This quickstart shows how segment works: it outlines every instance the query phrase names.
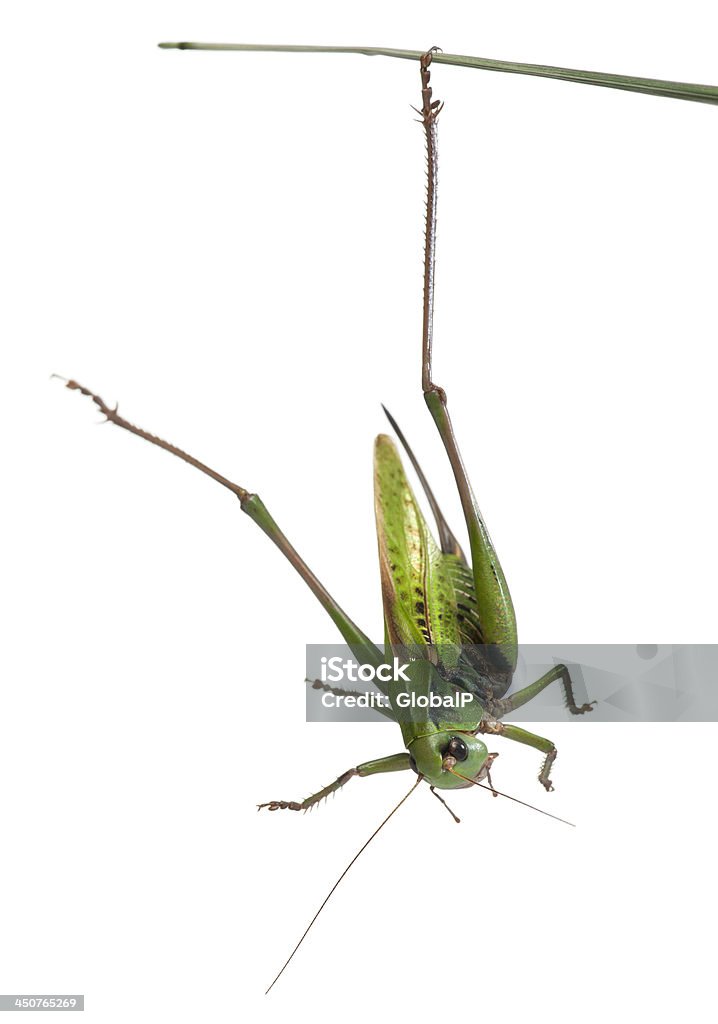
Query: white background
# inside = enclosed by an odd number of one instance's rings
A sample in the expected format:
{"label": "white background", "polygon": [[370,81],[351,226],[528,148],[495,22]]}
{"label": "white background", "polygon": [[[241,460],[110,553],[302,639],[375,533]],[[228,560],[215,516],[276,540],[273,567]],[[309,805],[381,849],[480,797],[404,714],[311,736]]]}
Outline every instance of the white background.
{"label": "white background", "polygon": [[[340,870],[412,781],[402,775],[358,781],[312,816],[255,813],[261,799],[300,799],[357,762],[401,749],[392,725],[330,727],[303,723],[303,644],[340,640],[311,595],[226,491],[162,453],[99,421],[89,402],[48,380],[51,371],[77,377],[137,422],[180,444],[261,496],[311,566],[368,633],[382,636],[371,492],[371,445],[385,401],[406,429],[453,523],[460,520],[449,471],[419,392],[423,140],[409,107],[420,99],[417,65],[377,58],[160,52],[159,39],[370,44],[422,48],[718,84],[715,6],[707,3],[572,2],[299,4],[14,2],[3,15],[4,197],[3,577],[5,594],[0,775],[0,991],[86,993],[88,1021],[175,1021],[401,1019],[668,1020],[705,1020],[713,983],[715,726],[557,725],[556,792],[548,797],[536,783],[536,752],[502,745],[496,784],[578,823],[576,831],[477,791],[453,797],[464,822],[458,829],[427,791],[416,793],[357,864],[270,998],[261,995]],[[443,100],[435,378],[446,387],[463,452],[513,593],[524,642],[715,642],[715,265],[718,110],[708,106],[476,71],[435,67],[434,93]]]}

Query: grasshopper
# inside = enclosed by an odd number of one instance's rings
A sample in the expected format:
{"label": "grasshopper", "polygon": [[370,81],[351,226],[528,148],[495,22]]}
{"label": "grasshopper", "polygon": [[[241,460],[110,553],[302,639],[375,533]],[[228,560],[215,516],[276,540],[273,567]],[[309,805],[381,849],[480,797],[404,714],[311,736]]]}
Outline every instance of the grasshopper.
{"label": "grasshopper", "polygon": [[[258,805],[259,809],[306,811],[354,779],[403,770],[416,774],[415,784],[364,845],[359,854],[422,781],[454,815],[438,791],[480,787],[502,796],[493,786],[490,771],[494,757],[481,737],[497,736],[527,745],[544,754],[538,778],[545,791],[553,790],[551,771],[558,752],[552,740],[503,721],[504,716],[525,704],[554,682],[562,685],[567,711],[576,717],[591,712],[593,702],[577,704],[569,671],[561,664],[518,692],[509,693],[518,658],[516,619],[508,585],[467,476],[449,413],[446,393],[432,378],[432,360],[437,198],[437,123],[443,104],[433,96],[430,80],[432,62],[458,63],[718,104],[718,89],[528,65],[514,65],[444,54],[433,48],[425,52],[354,50],[419,60],[422,106],[415,108],[425,134],[428,172],[424,243],[422,355],[422,392],[453,472],[469,540],[468,558],[447,522],[412,449],[389,411],[385,413],[422,487],[437,527],[435,540],[408,481],[396,444],[384,433],[376,438],[374,452],[374,493],[385,632],[383,650],[370,639],[333,598],[286,537],[258,495],[233,482],[184,451],[128,421],[93,392],[71,379],[65,385],[91,399],[108,421],[161,448],[212,478],[235,495],[242,509],[275,544],[321,604],[360,663],[379,669],[398,651],[411,651],[407,683],[377,678],[377,687],[388,700],[387,715],[400,725],[404,750],[345,769],[333,782],[302,800],[273,799]],[[414,697],[437,697],[444,701],[440,710],[413,706],[410,714],[400,713],[399,693],[408,689]],[[327,47],[267,47],[180,43],[160,46],[183,49],[272,49],[347,50]],[[473,699],[466,705],[450,704],[457,693],[469,693]]]}

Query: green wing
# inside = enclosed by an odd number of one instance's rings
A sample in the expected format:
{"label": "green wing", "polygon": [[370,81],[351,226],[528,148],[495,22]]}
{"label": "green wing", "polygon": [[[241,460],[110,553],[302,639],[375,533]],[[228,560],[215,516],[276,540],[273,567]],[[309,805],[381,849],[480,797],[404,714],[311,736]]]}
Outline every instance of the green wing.
{"label": "green wing", "polygon": [[444,664],[452,661],[461,644],[482,644],[472,574],[461,557],[453,553],[442,553],[433,538],[406,477],[397,449],[388,436],[380,435],[376,438],[374,474],[375,506],[386,638],[394,646],[437,646]]}

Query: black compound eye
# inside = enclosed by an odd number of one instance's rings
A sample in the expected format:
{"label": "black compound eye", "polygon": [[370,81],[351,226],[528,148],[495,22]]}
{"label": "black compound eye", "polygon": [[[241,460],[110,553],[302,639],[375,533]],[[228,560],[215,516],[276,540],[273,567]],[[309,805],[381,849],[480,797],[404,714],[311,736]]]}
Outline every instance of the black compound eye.
{"label": "black compound eye", "polygon": [[468,748],[464,740],[459,737],[452,737],[449,744],[447,753],[454,757],[458,761],[463,761],[467,759],[468,755]]}

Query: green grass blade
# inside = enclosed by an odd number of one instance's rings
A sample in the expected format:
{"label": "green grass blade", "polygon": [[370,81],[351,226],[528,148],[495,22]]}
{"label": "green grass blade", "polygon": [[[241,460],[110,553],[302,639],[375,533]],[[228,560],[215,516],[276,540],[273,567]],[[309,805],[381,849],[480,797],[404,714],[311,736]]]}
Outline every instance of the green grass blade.
{"label": "green grass blade", "polygon": [[[437,52],[433,58],[433,62],[492,71],[554,79],[639,93],[713,104],[718,104],[718,86],[684,83],[655,79],[506,61]],[[166,42],[159,44],[160,48],[167,49],[211,50],[220,51],[263,51],[301,53],[352,53],[370,56],[384,56],[418,61],[424,51],[385,48],[325,46],[203,43],[183,42],[176,43]]]}

